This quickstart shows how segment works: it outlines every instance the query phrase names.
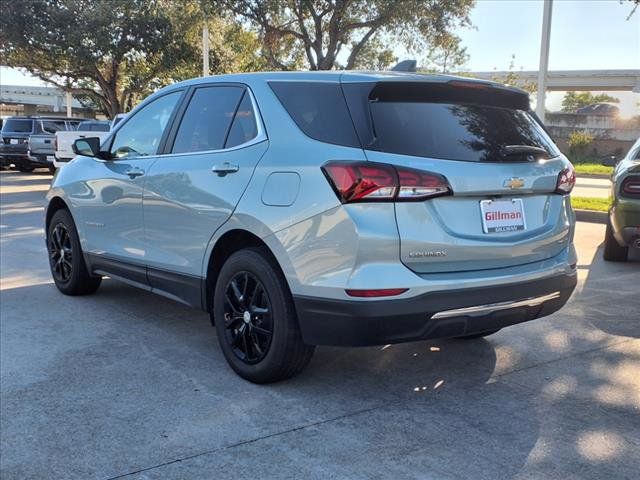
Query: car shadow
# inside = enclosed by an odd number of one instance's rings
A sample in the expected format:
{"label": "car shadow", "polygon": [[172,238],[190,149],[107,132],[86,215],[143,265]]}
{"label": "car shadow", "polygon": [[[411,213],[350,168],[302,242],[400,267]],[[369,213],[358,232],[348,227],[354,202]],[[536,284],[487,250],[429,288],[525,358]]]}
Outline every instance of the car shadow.
{"label": "car shadow", "polygon": [[640,250],[630,250],[628,262],[610,262],[604,260],[602,254],[603,247],[601,244],[588,263],[581,268],[587,271],[587,276],[583,284],[582,290],[576,294],[576,300],[580,302],[585,310],[591,312],[592,324],[601,330],[611,335],[635,338],[640,338]]}
{"label": "car shadow", "polygon": [[[533,407],[531,395],[523,395],[520,388],[490,380],[496,364],[495,345],[489,341],[438,340],[365,348],[319,348],[306,371],[289,381],[265,386],[253,385],[237,377],[226,364],[207,315],[108,279],[94,296],[71,298],[59,294],[53,285],[36,285],[2,291],[2,313],[3,343],[9,358],[13,352],[12,340],[24,329],[45,337],[50,347],[34,352],[28,367],[40,364],[37,373],[19,372],[21,366],[9,360],[3,367],[18,376],[3,393],[3,408],[11,418],[4,431],[14,438],[22,431],[28,434],[15,446],[38,451],[46,458],[54,454],[75,462],[68,454],[84,445],[85,452],[110,451],[114,455],[97,462],[102,471],[117,474],[136,464],[152,464],[164,458],[167,440],[157,435],[158,428],[173,434],[189,426],[190,436],[172,445],[171,456],[190,455],[254,438],[337,419],[364,435],[377,438],[381,448],[398,448],[398,452],[429,457],[434,466],[446,464],[471,451],[473,461],[458,466],[470,477],[481,478],[477,468],[498,462],[507,478],[518,473],[538,439],[538,419],[529,413]],[[486,460],[499,453],[498,442],[517,437],[517,448],[510,452],[509,460]],[[20,304],[22,298],[38,298],[53,308],[36,312]],[[27,411],[44,409],[45,415],[27,419],[19,412],[28,405]],[[449,442],[452,435],[459,437],[455,448],[437,449],[437,442]],[[93,432],[109,430],[109,437],[92,439]],[[64,412],[74,398],[74,418]],[[407,438],[403,432],[408,428],[416,431]],[[28,379],[33,373],[39,378],[34,383]],[[354,437],[350,448],[359,449]],[[129,449],[131,444],[147,446]],[[404,439],[394,447],[397,437]]]}

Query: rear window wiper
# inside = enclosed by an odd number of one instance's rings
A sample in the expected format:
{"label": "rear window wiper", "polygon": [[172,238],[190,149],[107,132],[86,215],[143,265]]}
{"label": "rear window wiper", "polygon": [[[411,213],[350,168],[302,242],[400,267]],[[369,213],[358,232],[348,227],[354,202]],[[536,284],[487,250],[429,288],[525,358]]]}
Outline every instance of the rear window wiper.
{"label": "rear window wiper", "polygon": [[549,152],[543,148],[535,146],[525,145],[506,145],[501,148],[501,153],[503,156],[522,155],[528,155],[526,154],[535,155],[539,155],[545,158],[550,158]]}

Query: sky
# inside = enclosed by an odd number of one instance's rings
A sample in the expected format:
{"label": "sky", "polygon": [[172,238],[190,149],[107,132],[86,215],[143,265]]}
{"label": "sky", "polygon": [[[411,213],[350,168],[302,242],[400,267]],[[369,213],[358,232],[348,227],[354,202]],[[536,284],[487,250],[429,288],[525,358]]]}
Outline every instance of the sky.
{"label": "sky", "polygon": [[[549,70],[624,69],[640,69],[640,8],[630,20],[626,19],[632,7],[631,2],[626,1],[622,4],[617,0],[554,0],[553,6],[549,62]],[[472,28],[464,28],[457,31],[470,57],[465,69],[475,71],[508,70],[511,56],[515,54],[515,70],[538,70],[543,2],[538,0],[478,0],[471,13]],[[16,70],[0,67],[0,84],[13,85],[43,85],[42,81]],[[621,99],[621,115],[626,116],[640,114],[640,93],[615,92],[611,94]],[[559,110],[562,97],[562,92],[551,92],[547,97],[547,109]]]}

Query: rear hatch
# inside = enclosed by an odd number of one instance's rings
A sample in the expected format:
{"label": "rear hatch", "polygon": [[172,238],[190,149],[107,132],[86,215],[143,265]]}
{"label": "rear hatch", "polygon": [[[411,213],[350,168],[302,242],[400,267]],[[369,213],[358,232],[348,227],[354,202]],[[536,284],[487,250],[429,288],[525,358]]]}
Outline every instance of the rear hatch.
{"label": "rear hatch", "polygon": [[[540,124],[529,111],[528,96],[515,90],[477,83],[456,81],[448,83],[408,82],[381,82],[369,90],[366,100],[367,116],[360,115],[360,122],[365,118],[371,137],[363,139],[368,160],[440,174],[448,180],[452,194],[417,202],[396,202],[395,207],[401,247],[400,254],[402,262],[417,273],[468,271],[506,267],[539,261],[555,256],[568,246],[572,232],[568,195],[555,193],[560,173],[571,166],[557,149]],[[347,98],[358,90],[357,86],[344,85]],[[362,96],[358,107],[351,96],[350,108],[363,108]],[[366,136],[361,123],[359,135]],[[358,124],[358,112],[353,119]]]}
{"label": "rear hatch", "polygon": [[33,131],[33,127],[34,121],[31,119],[21,119],[9,118],[4,122],[2,130],[0,133],[0,152],[7,154],[26,154],[28,141],[29,137]]}

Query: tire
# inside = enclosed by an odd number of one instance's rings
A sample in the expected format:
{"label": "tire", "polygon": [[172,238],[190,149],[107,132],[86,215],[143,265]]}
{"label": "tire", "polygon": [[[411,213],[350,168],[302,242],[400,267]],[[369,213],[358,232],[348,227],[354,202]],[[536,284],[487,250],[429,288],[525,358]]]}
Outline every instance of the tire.
{"label": "tire", "polygon": [[52,165],[51,164],[48,168],[50,174],[53,175],[54,175],[56,171],[56,167]]}
{"label": "tire", "polygon": [[47,234],[47,246],[51,273],[55,284],[59,291],[66,295],[84,295],[93,293],[100,287],[102,277],[90,275],[87,269],[82,252],[77,231],[70,212],[64,208],[55,212],[51,220]]}
{"label": "tire", "polygon": [[494,334],[501,330],[502,329],[497,329],[495,330],[490,330],[483,332],[467,335],[456,337],[457,339],[470,340],[481,338]]}
{"label": "tire", "polygon": [[30,173],[34,171],[35,167],[27,167],[21,166],[17,168],[20,172],[26,173]]}
{"label": "tire", "polygon": [[628,257],[628,247],[620,246],[613,235],[613,228],[611,224],[610,218],[608,218],[606,228],[603,255],[604,260],[618,262],[626,262]]}
{"label": "tire", "polygon": [[247,248],[232,254],[223,265],[216,283],[212,313],[219,343],[227,362],[238,375],[251,382],[260,384],[276,382],[292,377],[304,369],[312,357],[315,347],[303,343],[292,298],[282,273],[266,248]]}

